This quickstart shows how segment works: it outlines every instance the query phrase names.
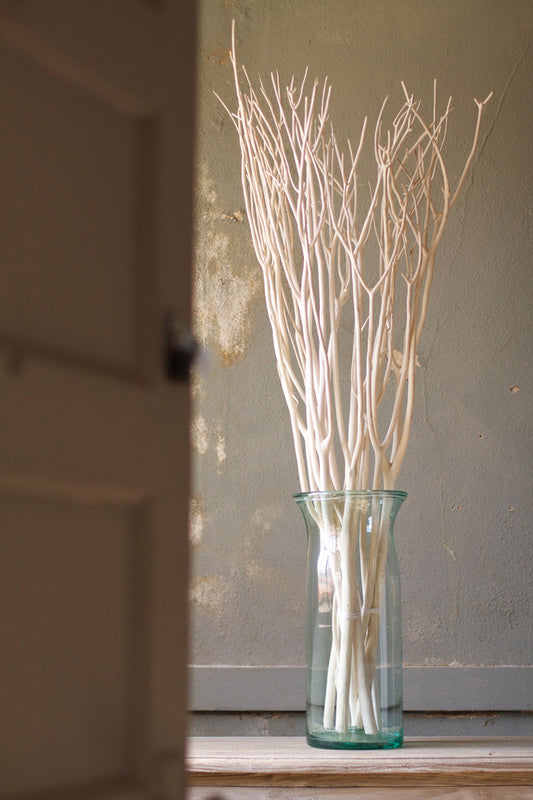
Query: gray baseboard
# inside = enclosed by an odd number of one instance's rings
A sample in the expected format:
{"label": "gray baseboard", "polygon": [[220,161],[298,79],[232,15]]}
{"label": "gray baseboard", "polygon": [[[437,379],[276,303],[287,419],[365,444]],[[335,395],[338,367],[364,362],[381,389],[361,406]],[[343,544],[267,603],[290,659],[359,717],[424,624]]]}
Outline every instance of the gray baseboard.
{"label": "gray baseboard", "polygon": [[[497,711],[533,711],[533,666],[405,666],[404,671],[404,710],[412,712]],[[191,666],[190,673],[190,711],[302,711],[305,707],[305,667],[225,666]]]}

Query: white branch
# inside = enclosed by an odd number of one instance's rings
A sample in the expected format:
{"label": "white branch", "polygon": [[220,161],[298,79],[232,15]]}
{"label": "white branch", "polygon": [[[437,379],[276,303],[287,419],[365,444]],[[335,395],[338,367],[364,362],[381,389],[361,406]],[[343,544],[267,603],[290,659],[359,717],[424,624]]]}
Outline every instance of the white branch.
{"label": "white branch", "polygon": [[[426,318],[436,253],[450,212],[469,174],[477,148],[484,109],[491,95],[479,103],[473,143],[454,191],[450,186],[443,151],[451,110],[451,98],[439,115],[435,85],[431,121],[423,118],[419,104],[402,84],[404,100],[389,129],[385,130],[386,101],[382,104],[374,128],[372,147],[375,173],[366,204],[359,186],[358,169],[364,150],[367,128],[365,117],[355,151],[348,141],[347,154],[340,149],[329,116],[330,82],[307,84],[307,70],[300,85],[293,78],[284,90],[278,74],[271,74],[269,89],[261,81],[256,92],[244,69],[241,83],[235,53],[235,31],[233,27],[231,56],[238,110],[228,111],[239,136],[244,200],[254,248],[263,273],[266,302],[281,385],[288,406],[300,482],[302,491],[394,489],[405,456],[413,417],[417,349]],[[375,730],[371,694],[377,623],[356,617],[362,596],[352,577],[353,548],[347,519],[343,519],[339,560],[344,577],[336,586],[338,622],[329,666],[341,676],[336,683],[329,674],[326,718],[331,722],[334,691],[338,699],[336,727],[345,730],[350,713],[364,716],[367,728]],[[364,607],[378,603],[386,555],[384,523],[376,526],[368,559],[361,555]],[[345,333],[352,327],[354,332],[346,350]]]}

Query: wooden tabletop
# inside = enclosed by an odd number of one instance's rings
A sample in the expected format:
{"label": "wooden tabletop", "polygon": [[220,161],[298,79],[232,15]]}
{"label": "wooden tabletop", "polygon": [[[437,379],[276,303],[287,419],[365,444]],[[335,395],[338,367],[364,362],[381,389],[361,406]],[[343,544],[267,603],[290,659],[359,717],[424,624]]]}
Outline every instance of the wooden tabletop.
{"label": "wooden tabletop", "polygon": [[[344,751],[310,748],[303,737],[192,737],[189,741],[187,768],[190,786],[233,787],[336,787],[483,786],[533,786],[533,737],[467,738],[408,738],[401,748],[390,750]],[[525,796],[533,797],[533,789],[527,789]]]}

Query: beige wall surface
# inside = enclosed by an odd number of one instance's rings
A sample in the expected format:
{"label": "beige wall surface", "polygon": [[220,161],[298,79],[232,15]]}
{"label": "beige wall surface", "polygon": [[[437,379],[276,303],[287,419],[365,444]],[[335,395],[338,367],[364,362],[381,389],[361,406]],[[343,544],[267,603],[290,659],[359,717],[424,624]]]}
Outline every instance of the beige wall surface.
{"label": "beige wall surface", "polygon": [[194,379],[194,495],[191,507],[192,574],[192,664],[303,665],[305,530],[291,494],[299,489],[288,415],[277,376],[268,318],[264,307],[260,270],[252,248],[241,192],[238,138],[214,91],[235,108],[229,53],[232,19],[236,20],[238,57],[253,78],[277,69],[286,80],[309,65],[311,76],[328,76],[333,87],[332,114],[338,136],[357,140],[365,114],[372,123],[385,96],[396,106],[401,102],[401,80],[429,107],[435,77],[441,98],[454,97],[446,149],[451,178],[456,180],[470,145],[476,111],[473,100],[493,91],[472,173],[452,216],[439,251],[427,325],[420,345],[415,422],[399,486],[410,494],[397,520],[397,542],[402,572],[404,660],[409,665],[523,665],[532,664],[532,396],[532,243],[531,212],[532,161],[533,5],[527,0],[301,0],[202,0],[201,5],[196,210],[195,328],[207,354]]}

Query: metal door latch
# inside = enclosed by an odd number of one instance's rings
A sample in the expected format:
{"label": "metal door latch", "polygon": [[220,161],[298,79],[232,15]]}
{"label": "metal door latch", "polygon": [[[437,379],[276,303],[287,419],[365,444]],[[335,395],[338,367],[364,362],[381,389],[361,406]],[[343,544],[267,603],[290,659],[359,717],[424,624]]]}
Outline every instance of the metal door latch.
{"label": "metal door latch", "polygon": [[199,352],[199,345],[191,331],[182,323],[174,313],[170,313],[165,320],[165,370],[168,380],[175,382],[185,382],[189,380],[192,366]]}

